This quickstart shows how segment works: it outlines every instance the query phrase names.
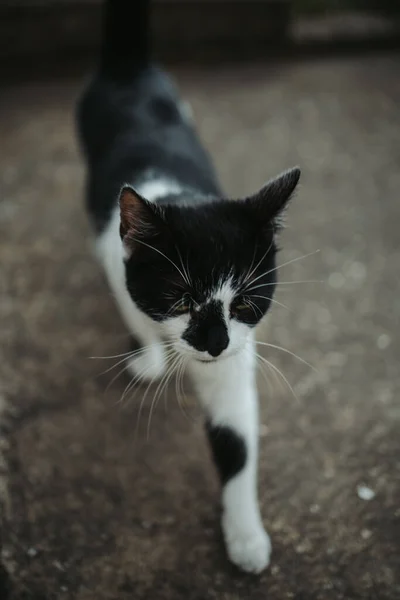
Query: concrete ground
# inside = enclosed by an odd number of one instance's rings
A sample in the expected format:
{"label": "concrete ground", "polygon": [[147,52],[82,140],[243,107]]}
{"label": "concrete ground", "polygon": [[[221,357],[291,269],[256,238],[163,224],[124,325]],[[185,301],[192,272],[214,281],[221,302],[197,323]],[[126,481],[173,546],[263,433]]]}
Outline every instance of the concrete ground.
{"label": "concrete ground", "polygon": [[72,107],[82,82],[69,80],[3,89],[1,96],[0,303],[1,351],[0,369],[2,458],[0,479],[3,510],[3,544],[0,597],[20,600],[93,599],[283,600],[400,599],[400,414],[399,401],[400,235],[400,56],[381,57],[180,72],[176,76],[193,107],[202,136],[214,156],[226,190],[235,196],[255,190],[266,178],[295,163],[303,167],[302,187],[291,207],[283,240],[282,263],[317,250],[321,252],[282,268],[281,281],[323,280],[319,283],[282,284],[277,299],[289,308],[274,306],[268,328],[258,338],[287,348],[315,366],[316,372],[283,351],[260,346],[260,353],[283,371],[293,390],[267,370],[260,372],[260,497],[265,524],[271,535],[274,549],[271,568],[260,577],[241,575],[227,562],[218,527],[218,485],[203,434],[202,421],[187,383],[184,411],[177,404],[174,384],[159,403],[148,428],[150,401],[137,422],[142,389],[130,401],[119,402],[127,381],[123,374],[112,382],[121,365],[100,376],[119,359],[93,360],[89,356],[109,356],[125,352],[128,339],[90,248],[90,234],[82,203],[83,169],[74,138]]}

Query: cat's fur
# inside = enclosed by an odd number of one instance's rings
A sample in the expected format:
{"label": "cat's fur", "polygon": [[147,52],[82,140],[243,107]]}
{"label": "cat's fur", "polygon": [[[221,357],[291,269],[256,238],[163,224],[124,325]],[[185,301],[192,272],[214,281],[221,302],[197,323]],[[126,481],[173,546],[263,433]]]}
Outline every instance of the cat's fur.
{"label": "cat's fur", "polygon": [[167,75],[151,63],[148,50],[149,2],[137,0],[130,5],[122,0],[113,0],[106,3],[103,47],[100,66],[78,105],[78,128],[88,165],[87,182],[87,205],[96,232],[98,256],[127,327],[143,348],[130,362],[131,372],[150,380],[163,374],[169,358],[161,339],[169,340],[174,353],[185,361],[206,417],[206,428],[222,485],[222,527],[230,560],[246,571],[259,572],[269,564],[270,540],[263,527],[257,500],[258,415],[253,334],[254,328],[267,312],[275,288],[275,236],[279,226],[279,218],[298,182],[300,171],[294,168],[266,184],[258,193],[243,199],[229,200],[221,192],[211,163],[196,134],[186,109]]}

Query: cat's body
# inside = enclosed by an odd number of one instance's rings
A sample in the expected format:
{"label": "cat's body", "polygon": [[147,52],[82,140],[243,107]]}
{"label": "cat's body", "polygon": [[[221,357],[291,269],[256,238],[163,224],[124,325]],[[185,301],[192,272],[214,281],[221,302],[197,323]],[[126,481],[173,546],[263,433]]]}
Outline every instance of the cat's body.
{"label": "cat's body", "polygon": [[294,169],[266,185],[260,192],[244,200],[231,201],[223,198],[212,165],[195,132],[186,106],[181,102],[173,85],[165,74],[150,63],[148,53],[148,1],[136,0],[134,27],[125,12],[126,4],[121,0],[107,2],[103,51],[100,70],[87,89],[78,107],[78,127],[88,164],[87,195],[88,208],[97,236],[97,251],[113,294],[129,330],[143,348],[130,359],[130,372],[150,381],[163,375],[166,365],[185,366],[193,381],[199,400],[205,411],[208,435],[223,487],[222,498],[223,509],[222,526],[229,556],[242,570],[260,572],[269,563],[270,543],[262,525],[257,499],[257,465],[258,425],[253,330],[268,310],[275,284],[275,237],[279,216],[298,182],[299,170]]}

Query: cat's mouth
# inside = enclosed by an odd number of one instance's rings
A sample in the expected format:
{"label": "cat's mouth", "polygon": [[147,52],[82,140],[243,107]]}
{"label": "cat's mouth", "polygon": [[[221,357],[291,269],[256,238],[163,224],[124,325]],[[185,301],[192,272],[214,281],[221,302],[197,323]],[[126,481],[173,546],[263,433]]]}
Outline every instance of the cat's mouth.
{"label": "cat's mouth", "polygon": [[216,358],[197,358],[196,360],[199,362],[205,363],[209,363],[218,361],[220,357]]}
{"label": "cat's mouth", "polygon": [[195,360],[202,363],[214,363],[222,361],[225,359],[230,357],[237,353],[237,351],[230,351],[232,352],[222,354],[217,357],[208,357],[210,358],[204,357],[196,357]]}

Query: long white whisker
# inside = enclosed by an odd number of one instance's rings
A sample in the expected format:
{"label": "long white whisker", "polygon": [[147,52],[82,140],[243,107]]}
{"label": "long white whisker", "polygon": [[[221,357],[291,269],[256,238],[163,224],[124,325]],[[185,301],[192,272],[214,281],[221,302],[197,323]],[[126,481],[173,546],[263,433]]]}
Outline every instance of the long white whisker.
{"label": "long white whisker", "polygon": [[118,372],[107,385],[104,391],[104,393],[108,393],[107,392],[114,382],[129,368],[129,364],[126,364],[122,369],[118,371]]}
{"label": "long white whisker", "polygon": [[251,354],[255,356],[257,360],[257,364],[260,368],[261,373],[264,379],[267,384],[269,391],[273,390],[270,380],[269,380],[266,372],[265,371],[265,366],[262,361],[259,361],[259,356],[250,348],[248,348],[248,351],[252,353]]}
{"label": "long white whisker", "polygon": [[181,254],[178,247],[176,245],[175,248],[178,254],[182,268],[183,272],[185,276],[185,280],[189,287],[190,285],[191,287],[191,281],[188,273],[184,266]]}
{"label": "long white whisker", "polygon": [[[117,403],[117,404],[121,404],[124,400],[125,397],[130,390],[135,387],[135,386],[147,373],[151,371],[152,366],[150,364],[149,366],[135,375],[132,376],[132,377],[126,386],[120,398]],[[135,391],[134,394],[135,396]]]}
{"label": "long white whisker", "polygon": [[267,271],[261,274],[253,280],[251,281],[251,285],[253,284],[262,277],[265,276],[286,266],[293,263],[311,256],[321,251],[318,248],[317,250],[295,258],[290,260]]}
{"label": "long white whisker", "polygon": [[182,302],[182,298],[179,298],[169,309],[167,313],[167,315],[171,315],[176,307]]}
{"label": "long white whisker", "polygon": [[310,368],[315,372],[318,373],[318,371],[314,366],[298,355],[291,351],[287,349],[280,346],[269,343],[259,341],[255,341],[255,343],[261,345],[273,348],[279,350],[288,354],[299,360],[301,362],[306,365]]}
{"label": "long white whisker", "polygon": [[[156,374],[151,380],[149,383],[143,396],[139,407],[138,418],[137,416],[136,436],[138,433],[138,431],[140,420],[141,415],[146,398],[150,388],[153,383],[156,380],[157,376]],[[168,372],[169,364],[172,359],[173,361],[173,355],[170,354],[167,359],[166,362],[166,368],[167,366],[166,372]],[[161,379],[161,382],[165,376],[165,372]]]}
{"label": "long white whisker", "polygon": [[121,364],[140,354],[145,351],[146,347],[139,349],[135,351],[132,351],[126,356],[122,359],[108,368],[104,371],[99,374],[99,376],[103,375],[111,371]]}
{"label": "long white whisker", "polygon": [[294,284],[316,283],[324,283],[324,281],[322,280],[299,280],[297,281],[288,281],[272,283],[265,283],[246,289],[246,293],[247,293],[253,290],[258,289],[262,287],[272,286],[276,286]]}
{"label": "long white whisker", "polygon": [[91,359],[111,359],[118,358],[130,355],[133,351],[132,350],[127,352],[115,355],[105,356],[91,356],[87,358]]}
{"label": "long white whisker", "polygon": [[[126,362],[136,357],[146,351],[146,350],[151,346],[147,345],[129,353],[122,359],[104,371],[99,374],[99,376],[103,375],[111,371],[124,362]],[[168,349],[169,347],[173,345],[173,343],[171,342],[161,343],[164,349]]]}
{"label": "long white whisker", "polygon": [[172,364],[167,371],[166,376],[160,382],[157,388],[151,404],[149,413],[147,429],[147,435],[146,433],[147,440],[149,439],[151,422],[152,416],[157,403],[158,398],[161,396],[175,370],[176,366],[180,362],[181,358],[180,356],[177,356]]}
{"label": "long white whisker", "polygon": [[[143,370],[139,372],[135,375],[133,377],[126,387],[123,393],[119,402],[122,402],[131,389],[135,386],[137,382],[141,380],[146,374],[150,372],[154,365],[150,364]],[[168,351],[165,355],[166,358],[170,356],[172,352],[172,350]]]}
{"label": "long white whisker", "polygon": [[[243,285],[250,279],[253,274],[257,269],[269,252],[273,244],[273,238],[267,250],[257,264],[251,271],[251,272],[247,274],[244,280],[242,285]],[[251,268],[253,263],[254,263],[254,258],[255,254],[254,252],[252,263],[249,270],[249,272]]]}
{"label": "long white whisker", "polygon": [[288,380],[285,376],[274,364],[269,361],[264,357],[257,353],[255,353],[258,357],[259,359],[263,361],[280,376],[289,388],[294,397],[298,403],[300,403],[299,399],[294,390],[292,386]]}
{"label": "long white whisker", "polygon": [[258,295],[252,294],[251,293],[251,297],[253,297],[268,300],[271,302],[283,307],[288,310],[291,311],[293,310],[284,304],[272,298]]}
{"label": "long white whisker", "polygon": [[184,406],[185,394],[183,386],[183,379],[185,371],[187,364],[188,360],[183,360],[181,364],[180,370],[177,377],[177,382],[178,386],[177,391],[177,401],[181,412],[186,419],[190,422],[196,422],[189,414]]}
{"label": "long white whisker", "polygon": [[[153,367],[152,363],[146,367],[146,368],[135,375],[125,389],[122,395],[120,402],[122,402],[131,389],[135,386],[137,382],[141,380],[146,374],[150,372]],[[167,359],[173,354],[173,349],[171,349],[164,354],[164,358]],[[157,377],[158,376],[155,376],[152,381]]]}
{"label": "long white whisker", "polygon": [[133,238],[134,240],[151,249],[157,252],[158,253],[171,263],[176,269],[181,276],[185,283],[189,283],[186,280],[184,275],[175,262],[162,252],[158,249],[136,238]]}
{"label": "long white whisker", "polygon": [[[260,367],[263,370],[267,368],[268,368],[268,372],[269,372],[273,375],[274,379],[274,381],[277,381],[280,385],[282,388],[282,382],[280,378],[274,370],[270,368],[267,364],[263,362],[259,356],[256,357],[257,363]],[[272,389],[273,392],[275,390],[274,389],[271,383],[270,384],[269,389],[273,388]]]}
{"label": "long white whisker", "polygon": [[263,313],[259,307],[253,302],[248,298],[247,299],[246,297],[245,304],[248,304],[250,308],[252,308],[254,314],[257,319],[257,314],[255,311],[255,309],[257,309],[262,317],[263,317]]}

